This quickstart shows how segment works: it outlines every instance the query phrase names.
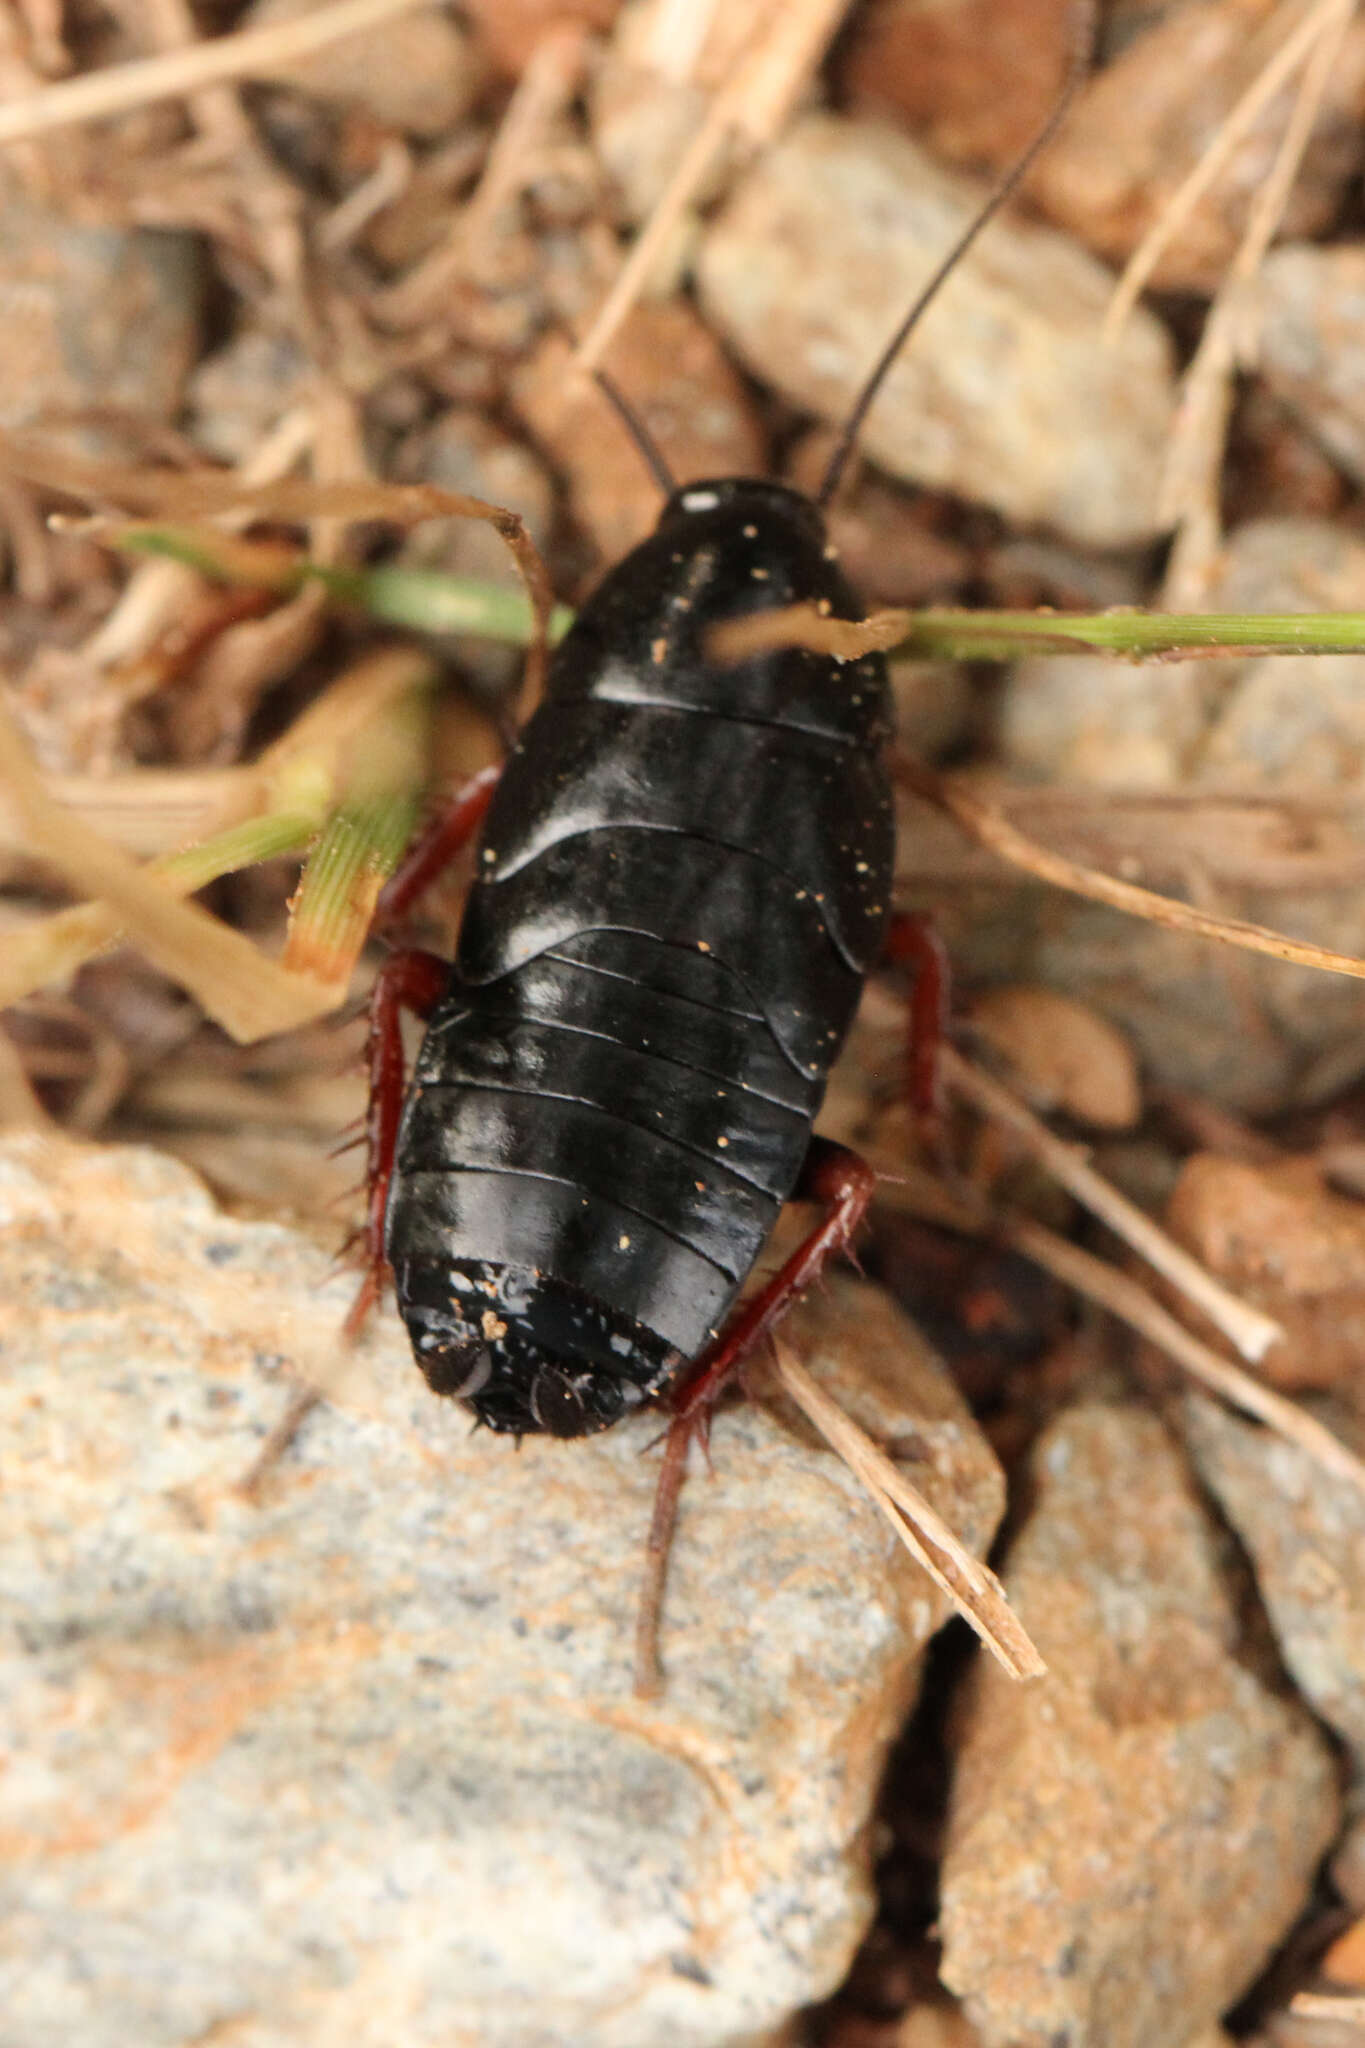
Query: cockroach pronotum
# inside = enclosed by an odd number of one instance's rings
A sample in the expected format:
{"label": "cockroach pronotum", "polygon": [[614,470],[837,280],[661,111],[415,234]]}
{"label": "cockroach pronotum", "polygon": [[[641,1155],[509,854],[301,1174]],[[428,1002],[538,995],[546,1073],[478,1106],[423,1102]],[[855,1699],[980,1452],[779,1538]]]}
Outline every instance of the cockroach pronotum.
{"label": "cockroach pronotum", "polygon": [[[793,644],[724,666],[707,656],[706,635],[717,622],[804,600],[843,620],[865,616],[827,546],[824,516],[872,399],[925,306],[1054,131],[1075,88],[1075,77],[1048,122],[920,294],[863,387],[814,500],[776,483],[735,477],[676,487],[647,436],[608,386],[668,496],[656,531],[605,576],[554,655],[544,697],[501,771],[479,777],[410,855],[386,892],[389,918],[399,917],[451,853],[482,827],[454,965],[415,951],[393,954],[376,982],[370,1029],[368,1276],[351,1323],[359,1324],[388,1265],[421,1372],[497,1432],[582,1437],[665,1395],[674,1410],[662,1484],[677,1489],[689,1434],[742,1360],[828,1259],[850,1243],[873,1191],[873,1173],[858,1157],[811,1135],[828,1074],[889,930],[893,851],[887,672],[880,653],[842,662]],[[731,1313],[785,1201],[795,1196],[823,1202],[826,1217],[756,1298]],[[399,1008],[430,1017],[404,1106]]]}

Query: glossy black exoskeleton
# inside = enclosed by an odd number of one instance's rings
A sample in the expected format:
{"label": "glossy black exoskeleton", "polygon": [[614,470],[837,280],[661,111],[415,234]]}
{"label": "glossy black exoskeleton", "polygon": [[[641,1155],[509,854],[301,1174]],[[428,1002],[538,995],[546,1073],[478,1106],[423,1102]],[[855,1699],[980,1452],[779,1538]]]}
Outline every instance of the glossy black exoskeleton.
{"label": "glossy black exoskeleton", "polygon": [[[928,282],[870,374],[841,434],[816,502],[773,483],[733,477],[674,489],[656,449],[615,399],[668,496],[657,531],[605,577],[554,657],[545,697],[503,771],[486,823],[453,968],[424,955],[394,956],[371,1006],[369,1274],[350,1325],[357,1328],[388,1261],[419,1363],[434,1390],[458,1397],[496,1431],[576,1437],[604,1429],[649,1397],[676,1389],[655,1523],[676,1493],[690,1432],[743,1357],[858,1227],[876,1178],[862,1161],[811,1136],[826,1081],[887,928],[893,857],[885,664],[877,653],[843,662],[794,643],[725,667],[708,655],[709,629],[736,616],[801,603],[843,620],[864,615],[831,556],[823,516],[874,395],[925,306],[1054,130],[1085,68],[1080,61],[1050,120]],[[784,1202],[796,1190],[825,1201],[827,1215],[757,1298],[730,1314]],[[400,1124],[400,1004],[427,1009],[431,1018]],[[931,1028],[942,974],[926,959],[915,997]],[[418,850],[389,909],[436,864]],[[452,827],[484,802],[472,789],[448,814]],[[922,942],[899,922],[892,941],[918,959]],[[462,843],[438,822],[430,851]]]}
{"label": "glossy black exoskeleton", "polygon": [[848,620],[864,615],[829,551],[822,515],[808,498],[769,482],[725,478],[673,491],[655,533],[606,576],[555,655],[544,700],[509,758],[486,821],[454,965],[422,1046],[402,1123],[387,1208],[384,1245],[418,1361],[434,1390],[459,1396],[494,1430],[576,1436],[602,1429],[673,1381],[716,1335],[802,1171],[824,1086],[886,929],[893,861],[891,796],[880,752],[889,731],[885,661],[877,654],[844,664],[793,646],[722,668],[704,654],[706,630],[722,619],[807,599]]}

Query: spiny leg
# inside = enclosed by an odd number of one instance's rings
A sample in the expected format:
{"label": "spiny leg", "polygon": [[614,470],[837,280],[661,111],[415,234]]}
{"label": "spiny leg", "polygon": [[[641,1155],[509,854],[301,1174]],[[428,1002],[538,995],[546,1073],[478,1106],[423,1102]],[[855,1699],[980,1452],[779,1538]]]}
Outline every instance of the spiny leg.
{"label": "spiny leg", "polygon": [[[366,1060],[368,1083],[365,1135],[367,1146],[364,1278],[343,1330],[348,1341],[354,1341],[379,1295],[384,1275],[383,1229],[405,1089],[401,1010],[427,1016],[444,990],[450,972],[448,964],[428,953],[411,949],[394,953],[379,972],[370,997]],[[479,771],[458,789],[413,842],[381,893],[376,913],[375,929],[393,928],[409,914],[424,893],[479,831],[501,773],[500,764]]]}
{"label": "spiny leg", "polygon": [[674,1396],[674,1416],[666,1436],[647,1548],[646,1573],[637,1624],[635,1692],[646,1697],[660,1688],[659,1631],[669,1555],[689,1446],[695,1435],[705,1439],[711,1408],[753,1350],[766,1338],[802,1293],[818,1278],[829,1261],[848,1249],[868,1208],[877,1182],[874,1170],[855,1153],[826,1139],[813,1137],[794,1198],[822,1202],[827,1212],[822,1220],[759,1293],[739,1307],[711,1345],[704,1350]]}
{"label": "spiny leg", "polygon": [[[429,1012],[443,991],[451,969],[436,956],[413,949],[394,953],[380,970],[370,996],[366,1060],[368,1085],[364,1132],[367,1151],[365,1220],[359,1234],[365,1250],[362,1283],[342,1329],[344,1342],[355,1342],[382,1287],[385,1265],[383,1246],[384,1219],[405,1090],[400,1011]],[[376,930],[397,925],[480,827],[502,769],[485,768],[461,786],[414,841],[381,893],[375,920]],[[321,1396],[319,1389],[300,1387],[239,1486],[248,1497],[254,1497]]]}
{"label": "spiny leg", "polygon": [[[366,1217],[359,1236],[365,1247],[362,1283],[342,1329],[344,1343],[356,1341],[382,1286],[385,1264],[383,1245],[384,1215],[404,1097],[404,1070],[400,1010],[428,1011],[440,997],[450,973],[449,965],[437,956],[413,950],[393,954],[380,971],[371,994],[366,1057],[369,1079],[365,1134],[367,1143]],[[282,1417],[270,1432],[250,1468],[237,1483],[238,1493],[255,1501],[267,1477],[289,1449],[307,1417],[323,1398],[319,1386],[297,1386]]]}
{"label": "spiny leg", "polygon": [[403,1008],[425,1017],[435,1007],[450,977],[450,964],[435,955],[413,949],[392,954],[378,973],[371,996],[366,1053],[368,1088],[366,1119],[366,1213],[362,1233],[365,1252],[362,1283],[343,1327],[347,1341],[355,1341],[379,1295],[385,1270],[384,1221],[405,1094],[405,1077],[401,1022]]}

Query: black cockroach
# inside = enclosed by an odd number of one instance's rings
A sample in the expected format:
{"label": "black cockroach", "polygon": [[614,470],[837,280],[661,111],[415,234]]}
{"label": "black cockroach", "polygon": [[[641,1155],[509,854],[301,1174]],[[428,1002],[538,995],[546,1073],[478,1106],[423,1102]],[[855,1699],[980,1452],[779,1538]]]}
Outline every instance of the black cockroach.
{"label": "black cockroach", "polygon": [[[888,931],[893,855],[887,676],[879,653],[844,663],[793,645],[724,667],[708,658],[704,639],[715,622],[804,600],[843,620],[865,615],[831,555],[823,516],[876,391],[920,313],[1060,121],[1075,81],[1043,131],[921,293],[865,385],[814,500],[775,483],[736,477],[675,486],[641,428],[627,421],[669,494],[657,530],[605,577],[556,652],[544,698],[501,772],[472,785],[389,885],[394,916],[483,821],[454,966],[415,952],[394,955],[377,982],[371,1022],[369,1273],[356,1321],[389,1264],[418,1363],[434,1391],[457,1397],[494,1431],[583,1437],[666,1393],[675,1407],[669,1446],[675,1487],[690,1428],[747,1351],[856,1229],[874,1186],[865,1163],[811,1135],[827,1076]],[[795,1194],[825,1202],[826,1219],[753,1302],[730,1314],[785,1202]],[[430,1014],[406,1103],[402,1107],[401,1004]]]}

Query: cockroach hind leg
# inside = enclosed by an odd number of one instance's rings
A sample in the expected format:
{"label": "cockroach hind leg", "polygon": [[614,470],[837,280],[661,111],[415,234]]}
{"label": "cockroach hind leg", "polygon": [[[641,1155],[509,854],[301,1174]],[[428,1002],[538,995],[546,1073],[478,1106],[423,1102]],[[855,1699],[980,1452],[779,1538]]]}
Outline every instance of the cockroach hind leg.
{"label": "cockroach hind leg", "polygon": [[646,1699],[659,1696],[664,1682],[660,1650],[661,1620],[678,1509],[690,1444],[699,1427],[698,1419],[681,1412],[675,1413],[665,1437],[645,1555],[645,1567],[637,1613],[634,1666],[634,1690],[637,1697]]}
{"label": "cockroach hind leg", "polygon": [[768,1338],[779,1321],[836,1256],[847,1253],[877,1185],[875,1171],[855,1153],[828,1140],[813,1137],[797,1194],[824,1203],[825,1215],[762,1290],[736,1310],[675,1393],[673,1418],[667,1431],[646,1552],[646,1566],[636,1630],[635,1691],[644,1698],[661,1690],[660,1627],[672,1544],[690,1444],[697,1437],[703,1442],[709,1466],[710,1418],[717,1400],[755,1349]]}
{"label": "cockroach hind leg", "polygon": [[678,1414],[691,1418],[711,1406],[745,1359],[821,1274],[833,1258],[847,1253],[871,1201],[878,1180],[874,1169],[853,1151],[825,1139],[813,1137],[795,1197],[824,1204],[825,1215],[759,1293],[740,1306],[711,1345],[701,1355],[676,1396]]}

